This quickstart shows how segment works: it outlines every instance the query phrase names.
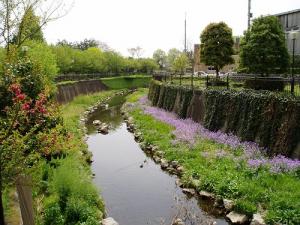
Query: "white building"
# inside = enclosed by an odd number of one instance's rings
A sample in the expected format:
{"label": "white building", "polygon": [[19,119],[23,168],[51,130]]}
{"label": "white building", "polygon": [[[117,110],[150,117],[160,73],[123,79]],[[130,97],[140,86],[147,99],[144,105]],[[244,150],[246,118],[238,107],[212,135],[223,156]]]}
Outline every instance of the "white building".
{"label": "white building", "polygon": [[290,11],[281,13],[276,15],[279,19],[284,31],[285,31],[286,35],[287,44],[290,54],[292,54],[292,37],[291,33],[297,31],[295,32],[299,32],[298,34],[298,38],[295,42],[295,54],[300,55],[300,9]]}

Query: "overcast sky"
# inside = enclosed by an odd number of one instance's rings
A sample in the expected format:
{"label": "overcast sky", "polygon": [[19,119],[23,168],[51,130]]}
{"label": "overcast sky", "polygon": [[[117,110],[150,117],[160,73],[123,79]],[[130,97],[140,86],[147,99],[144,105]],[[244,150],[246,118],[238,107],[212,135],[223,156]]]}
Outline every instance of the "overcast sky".
{"label": "overcast sky", "polygon": [[[139,46],[143,48],[144,52],[143,56],[152,56],[153,51],[160,48],[166,51],[174,47],[179,49],[183,49],[184,37],[184,23],[185,11],[187,14],[187,38],[190,45],[198,43],[200,34],[208,23],[223,21],[227,23],[233,30],[233,35],[241,35],[247,26],[247,14],[248,0],[74,0],[74,4],[69,13],[64,17],[56,21],[49,23],[44,30],[45,36],[49,43],[55,43],[59,40],[65,39],[69,41],[79,41],[85,38],[91,38],[105,42],[110,46],[125,56],[128,55],[128,48]],[[252,0],[252,12],[255,17],[262,15],[274,14],[296,9],[300,9],[300,0]],[[73,0],[65,0],[71,3]]]}

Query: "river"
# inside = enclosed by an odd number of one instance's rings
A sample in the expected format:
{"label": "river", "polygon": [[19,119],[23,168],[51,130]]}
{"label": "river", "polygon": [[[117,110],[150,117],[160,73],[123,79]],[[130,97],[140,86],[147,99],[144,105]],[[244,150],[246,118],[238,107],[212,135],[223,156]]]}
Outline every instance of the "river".
{"label": "river", "polygon": [[[212,211],[213,207],[192,197],[191,199],[183,193],[181,188],[176,185],[177,177],[164,172],[157,164],[142,151],[138,143],[135,142],[133,134],[129,133],[123,120],[121,114],[121,107],[125,100],[125,96],[114,96],[108,103],[108,108],[100,108],[93,113],[87,122],[88,134],[88,138],[87,142],[89,149],[93,154],[92,170],[95,175],[94,182],[101,191],[105,203],[108,216],[113,217],[121,225],[170,225],[171,221],[176,217],[183,218],[186,225],[207,224],[212,224],[223,225],[228,223],[221,217],[214,216]],[[109,124],[111,128],[109,134],[105,135],[98,133],[92,122],[96,119]]]}

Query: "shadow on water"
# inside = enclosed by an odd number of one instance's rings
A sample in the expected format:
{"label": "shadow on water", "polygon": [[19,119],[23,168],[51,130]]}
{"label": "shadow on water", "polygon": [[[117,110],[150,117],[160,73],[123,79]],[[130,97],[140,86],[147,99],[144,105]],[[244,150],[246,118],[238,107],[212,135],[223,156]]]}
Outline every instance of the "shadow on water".
{"label": "shadow on water", "polygon": [[[187,225],[206,224],[213,224],[213,222],[222,225],[228,223],[223,219],[212,216],[207,213],[212,208],[202,203],[199,208],[199,202],[194,198],[188,198],[175,183],[177,178],[168,174],[160,169],[160,166],[155,164],[150,157],[149,159],[135,141],[133,135],[127,131],[125,122],[123,122],[120,109],[125,100],[124,96],[115,96],[108,104],[108,108],[103,107],[98,109],[89,119],[87,124],[89,137],[87,142],[90,150],[93,154],[93,160],[92,169],[96,176],[94,181],[100,189],[105,202],[108,215],[116,219],[120,225],[169,225],[174,217],[184,218],[183,219]],[[109,124],[111,128],[108,135],[99,134],[91,122],[96,119]]]}

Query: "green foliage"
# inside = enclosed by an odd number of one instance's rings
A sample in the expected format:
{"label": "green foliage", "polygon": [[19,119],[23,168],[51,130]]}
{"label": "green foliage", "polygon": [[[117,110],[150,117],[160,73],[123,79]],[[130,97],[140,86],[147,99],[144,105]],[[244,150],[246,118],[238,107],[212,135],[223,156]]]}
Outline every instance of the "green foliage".
{"label": "green foliage", "polygon": [[157,49],[153,54],[153,58],[158,65],[159,65],[160,69],[162,69],[166,67],[167,59],[166,53],[162,50],[161,49]]}
{"label": "green foliage", "polygon": [[262,78],[255,78],[253,79],[247,79],[245,82],[245,87],[248,88],[258,90],[262,90],[279,91],[283,91],[285,87],[285,83],[283,79],[281,78],[274,78],[271,80],[266,79]]}
{"label": "green foliage", "polygon": [[59,46],[69,47],[74,49],[78,49],[83,51],[88,49],[91,48],[98,48],[100,44],[97,40],[93,39],[84,39],[83,41],[79,42],[69,42],[66,40],[58,41],[56,45]]}
{"label": "green foliage", "polygon": [[58,73],[58,69],[56,59],[51,49],[46,43],[33,41],[28,41],[24,43],[24,45],[29,47],[27,54],[28,58],[32,61],[34,65],[40,69],[40,76],[42,76],[42,79],[45,84],[49,85],[53,82],[55,77]]}
{"label": "green foliage", "polygon": [[44,39],[43,34],[41,28],[40,20],[38,16],[36,16],[32,7],[29,7],[24,13],[23,17],[20,24],[18,28],[18,32],[13,38],[13,43],[19,46],[23,44],[26,40],[31,40],[39,42],[44,42]]}
{"label": "green foliage", "polygon": [[100,200],[97,190],[92,183],[90,173],[77,156],[70,156],[64,159],[58,160],[52,162],[56,167],[51,169],[52,173],[49,175],[48,180],[50,188],[50,204],[48,199],[45,203],[45,209],[44,224],[49,224],[51,217],[56,220],[56,224],[73,224],[85,222],[89,224],[96,224],[95,221],[99,221],[102,217],[102,213],[104,210],[104,205]]}
{"label": "green foliage", "polygon": [[63,225],[65,224],[65,220],[58,203],[57,196],[52,196],[47,199],[46,200],[44,206],[44,225]]}
{"label": "green foliage", "polygon": [[137,61],[139,65],[139,68],[137,70],[142,73],[148,74],[152,74],[154,70],[157,70],[158,69],[158,65],[153,59],[147,58],[149,59],[140,59]]}
{"label": "green foliage", "polygon": [[109,52],[105,52],[105,59],[106,71],[117,75],[120,74],[123,69],[124,65],[123,57],[119,54],[115,52],[111,51]]}
{"label": "green foliage", "polygon": [[200,38],[201,40],[201,49],[200,53],[201,55],[201,59],[205,64],[210,66],[214,66],[218,77],[218,72],[226,65],[234,62],[232,55],[234,54],[233,47],[234,41],[233,43],[232,30],[223,22],[219,23],[212,23],[207,26],[202,33]]}
{"label": "green foliage", "polygon": [[250,73],[257,73],[263,75],[268,75],[274,73],[283,73],[287,71],[289,64],[289,57],[286,45],[284,33],[282,29],[281,25],[277,17],[273,16],[264,16],[253,20],[253,23],[250,29],[245,33],[245,37],[242,39],[240,49],[240,68],[244,71]]}
{"label": "green foliage", "polygon": [[168,51],[167,60],[168,67],[173,68],[174,62],[177,57],[180,56],[181,52],[177,49],[175,48],[173,48]]}
{"label": "green foliage", "polygon": [[[222,149],[227,152],[233,151],[228,147],[200,137],[196,144],[192,148],[186,144],[181,143],[174,146],[172,143],[173,138],[172,135],[174,128],[145,114],[139,109],[134,109],[129,113],[134,119],[137,130],[143,134],[143,140],[147,143],[156,145],[160,150],[164,152],[164,158],[170,161],[176,160],[186,169],[181,179],[182,182],[187,185],[192,185],[191,178],[199,180],[195,187],[198,191],[203,190],[214,192],[217,196],[229,199],[234,200],[235,204],[234,210],[249,215],[255,213],[260,209],[266,210],[267,214],[266,219],[267,224],[299,224],[300,209],[299,204],[295,199],[299,199],[300,195],[300,191],[298,187],[300,183],[299,178],[294,175],[286,174],[276,175],[264,170],[257,171],[255,174],[251,174],[248,168],[243,165],[237,165],[234,158],[216,158],[210,157],[206,158],[202,156],[203,152],[213,153]],[[146,93],[141,92],[140,97]],[[149,95],[152,96],[150,89]]]}
{"label": "green foliage", "polygon": [[62,42],[56,46],[52,46],[52,50],[56,57],[57,64],[59,68],[59,72],[62,74],[74,73],[77,74],[93,74],[97,73],[104,76],[113,75],[118,75],[122,73],[150,73],[158,67],[154,60],[147,58],[136,59],[130,58],[125,58],[117,52],[111,50],[103,51],[97,47],[91,47],[86,49],[86,47],[76,48],[70,44]]}
{"label": "green foliage", "polygon": [[177,72],[180,72],[180,74],[184,74],[185,71],[188,66],[189,60],[186,54],[185,53],[181,53],[181,54],[177,56],[173,62],[173,70]]}
{"label": "green foliage", "polygon": [[145,87],[149,86],[150,80],[151,82],[151,77],[149,76],[141,76],[135,75],[137,76],[130,76],[107,78],[102,78],[101,81],[110,89],[116,90],[117,89],[128,89],[132,88]]}
{"label": "green foliage", "polygon": [[[288,156],[293,156],[299,143],[300,137],[300,124],[297,122],[300,118],[300,110],[298,102],[294,97],[284,97],[271,92],[263,91],[246,90],[240,91],[204,89],[206,90],[197,90],[204,103],[204,109],[199,109],[205,112],[202,121],[205,127],[213,131],[221,130],[238,135],[242,140],[255,141],[262,146],[268,148],[269,155],[280,154]],[[190,102],[194,94],[192,90],[184,87],[166,86],[156,81],[150,83],[150,87],[148,97],[154,106],[157,106],[174,112],[182,118],[186,118],[189,113],[190,107],[194,104],[200,104],[197,102]],[[196,120],[200,111],[195,113]]]}

